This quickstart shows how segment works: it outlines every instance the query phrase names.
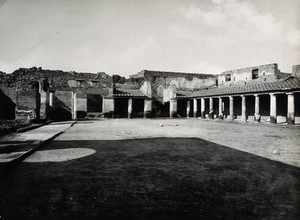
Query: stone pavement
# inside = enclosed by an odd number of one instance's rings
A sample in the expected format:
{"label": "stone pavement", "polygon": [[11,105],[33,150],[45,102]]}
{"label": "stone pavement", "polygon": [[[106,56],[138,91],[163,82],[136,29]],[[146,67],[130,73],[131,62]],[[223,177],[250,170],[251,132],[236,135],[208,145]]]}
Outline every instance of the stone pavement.
{"label": "stone pavement", "polygon": [[34,152],[36,148],[37,148],[46,142],[53,139],[65,131],[72,126],[76,122],[72,121],[68,121],[66,122],[54,122],[38,128],[22,133],[14,133],[6,135],[0,138],[0,163],[7,163],[16,161],[24,159],[28,155]]}

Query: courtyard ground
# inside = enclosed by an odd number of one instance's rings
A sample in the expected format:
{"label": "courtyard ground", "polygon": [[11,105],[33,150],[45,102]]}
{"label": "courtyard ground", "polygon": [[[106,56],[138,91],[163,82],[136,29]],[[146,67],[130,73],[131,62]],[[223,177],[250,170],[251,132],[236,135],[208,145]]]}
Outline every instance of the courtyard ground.
{"label": "courtyard ground", "polygon": [[196,119],[131,119],[113,119],[115,120],[80,121],[45,147],[27,158],[23,163],[2,172],[0,178],[0,213],[1,219],[23,218],[80,219],[86,218],[107,219],[300,219],[300,128],[295,126],[254,124],[244,124],[221,122],[214,122]]}

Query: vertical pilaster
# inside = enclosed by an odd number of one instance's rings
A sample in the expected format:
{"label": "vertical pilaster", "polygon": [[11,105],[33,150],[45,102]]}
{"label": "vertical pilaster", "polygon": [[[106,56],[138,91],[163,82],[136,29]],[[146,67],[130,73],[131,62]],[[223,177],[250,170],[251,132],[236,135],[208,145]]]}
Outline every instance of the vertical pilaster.
{"label": "vertical pilaster", "polygon": [[294,97],[294,93],[287,93],[287,106],[288,104],[287,109],[287,123],[290,124],[295,124],[295,108]]}
{"label": "vertical pilaster", "polygon": [[186,115],[187,113],[187,118],[189,118],[190,114],[190,100],[187,100],[187,106],[186,113],[187,111]]}
{"label": "vertical pilaster", "polygon": [[234,104],[234,98],[231,96],[229,96],[229,118],[230,120],[234,120],[234,116],[233,114],[234,110],[233,112]]}
{"label": "vertical pilaster", "polygon": [[150,99],[145,99],[144,104],[144,118],[150,118],[152,114],[152,100]]}
{"label": "vertical pilaster", "polygon": [[242,122],[246,122],[247,121],[246,118],[246,98],[243,94],[241,97],[242,97],[242,117],[241,118]]}
{"label": "vertical pilaster", "polygon": [[205,99],[203,98],[201,98],[201,118],[204,119],[205,117]]}
{"label": "vertical pilaster", "polygon": [[193,99],[193,108],[194,114],[194,118],[197,118],[197,110],[198,112],[197,105],[197,99]]}
{"label": "vertical pilaster", "polygon": [[277,106],[276,101],[277,103],[276,97],[277,96],[273,93],[268,94],[270,95],[270,122],[272,123],[276,123],[277,121]]}
{"label": "vertical pilaster", "polygon": [[170,102],[170,110],[169,117],[172,118],[176,117],[177,115],[177,100],[175,99],[171,99]]}
{"label": "vertical pilaster", "polygon": [[260,122],[260,102],[259,95],[257,94],[253,95],[255,96],[255,108],[254,121],[256,122]]}
{"label": "vertical pilaster", "polygon": [[108,117],[110,117],[114,118],[114,111],[115,101],[113,97],[104,97],[103,100],[103,111],[102,109],[103,113],[109,114],[108,115]]}
{"label": "vertical pilaster", "polygon": [[214,113],[213,106],[213,98],[209,98],[209,118],[212,119],[213,119],[213,111]]}
{"label": "vertical pilaster", "polygon": [[132,116],[132,98],[129,98],[128,101],[128,118],[131,118]]}
{"label": "vertical pilaster", "polygon": [[223,120],[223,110],[222,106],[223,108],[222,103],[222,98],[221,97],[217,98],[219,99],[219,118],[221,119],[222,118]]}
{"label": "vertical pilaster", "polygon": [[77,119],[77,93],[73,91],[72,94],[72,100],[73,106],[72,119],[75,120]]}

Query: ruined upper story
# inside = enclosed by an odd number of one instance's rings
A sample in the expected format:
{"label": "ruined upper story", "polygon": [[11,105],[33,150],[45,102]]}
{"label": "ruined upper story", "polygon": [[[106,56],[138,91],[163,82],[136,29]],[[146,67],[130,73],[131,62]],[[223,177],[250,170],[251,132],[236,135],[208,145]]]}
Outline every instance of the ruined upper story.
{"label": "ruined upper story", "polygon": [[[165,71],[160,71],[144,70],[134,75],[130,76],[131,81],[143,83],[145,81],[149,81],[151,84],[154,90],[156,90],[162,87],[165,88],[175,85],[177,89],[199,89],[216,85],[216,76],[212,74],[194,73],[171,72]],[[158,91],[154,93],[159,93]]]}
{"label": "ruined upper story", "polygon": [[[218,75],[198,73],[189,73],[161,71],[144,70],[136,74],[130,76],[122,87],[126,85],[133,88],[139,88],[146,91],[148,95],[150,91],[147,87],[151,87],[151,91],[152,94],[162,97],[165,90],[175,86],[177,90],[198,90],[217,87],[237,86],[252,83],[268,81],[274,81],[292,76],[300,77],[300,65],[294,65],[292,68],[292,73],[284,73],[279,70],[277,63],[269,64],[226,71]],[[61,89],[65,90],[69,89],[90,87],[105,88],[110,88],[111,89],[119,86],[113,84],[113,81],[112,77],[102,72],[98,73],[80,73],[72,71],[66,72],[58,70],[45,70],[41,68],[31,67],[33,68],[21,68],[9,74],[0,71],[0,87],[9,88],[22,91],[27,91],[31,90],[35,82],[40,81],[47,80],[53,89]],[[147,81],[148,86],[144,86]]]}
{"label": "ruined upper story", "polygon": [[70,88],[70,86],[80,87],[93,86],[112,87],[112,77],[102,72],[98,73],[80,73],[72,71],[68,72],[63,71],[59,70],[45,70],[41,68],[34,67],[30,68],[21,68],[9,74],[6,74],[2,72],[0,74],[0,87],[13,88],[17,90],[23,90],[21,91],[31,90],[34,86],[36,82],[41,82],[45,80],[49,83],[52,89],[61,89],[65,90]]}
{"label": "ruined upper story", "polygon": [[291,76],[293,74],[281,72],[278,68],[278,65],[275,63],[271,64],[268,64],[251,67],[238,69],[226,71],[218,75],[218,86],[221,87],[240,85],[243,85],[248,83],[252,83],[270,81],[274,81]]}

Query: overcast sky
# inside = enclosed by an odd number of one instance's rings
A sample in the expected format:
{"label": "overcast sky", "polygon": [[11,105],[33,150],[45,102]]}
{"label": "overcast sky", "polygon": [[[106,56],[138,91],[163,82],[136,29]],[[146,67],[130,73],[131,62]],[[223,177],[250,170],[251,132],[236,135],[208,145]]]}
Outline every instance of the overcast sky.
{"label": "overcast sky", "polygon": [[290,73],[292,64],[300,64],[300,0],[148,0],[32,0],[0,0],[0,70],[10,72],[21,67],[41,66],[45,69],[58,69],[67,71],[96,72],[103,72],[128,76],[144,69],[153,70],[162,70],[207,73],[218,73],[226,70],[270,63],[278,63],[281,70]]}

